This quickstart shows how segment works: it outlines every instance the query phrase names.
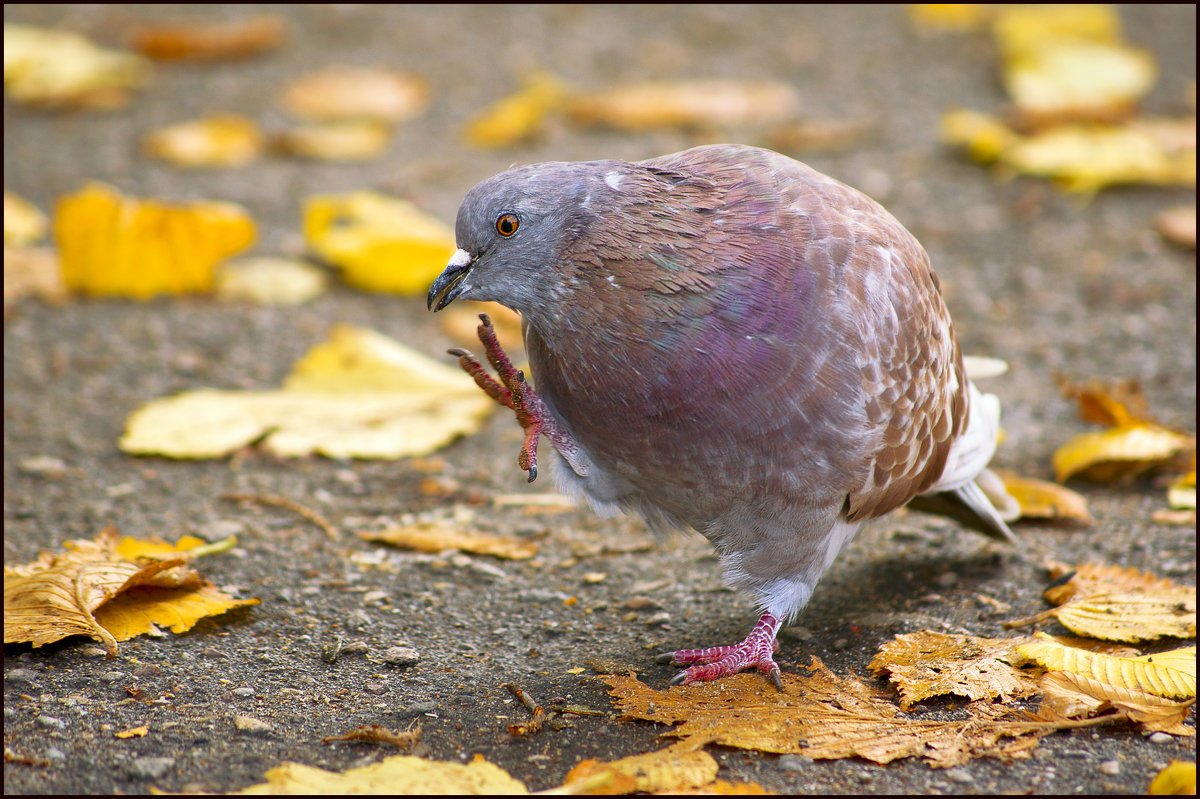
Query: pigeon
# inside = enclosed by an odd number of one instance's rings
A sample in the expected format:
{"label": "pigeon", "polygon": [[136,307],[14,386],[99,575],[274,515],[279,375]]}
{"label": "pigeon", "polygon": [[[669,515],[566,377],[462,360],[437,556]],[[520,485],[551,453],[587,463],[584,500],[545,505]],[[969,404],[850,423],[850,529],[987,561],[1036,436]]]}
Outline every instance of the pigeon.
{"label": "pigeon", "polygon": [[762,616],[741,644],[666,652],[659,660],[686,667],[671,684],[693,683],[756,668],[781,689],[776,636],[807,605],[819,580],[864,523],[916,499],[929,502],[995,539],[1015,540],[996,505],[1007,501],[1002,482],[986,468],[996,449],[999,401],[970,384],[936,275],[922,246],[890,213],[866,195],[780,153],[748,146],[720,143],[641,161],[548,162],[516,167],[479,183],[467,193],[456,218],[457,250],[428,292],[428,307],[439,311],[457,298],[497,302],[520,313],[532,383],[507,359],[485,314],[478,332],[496,379],[465,349],[450,351],[491,397],[514,411],[526,435],[517,462],[535,479],[538,441],[544,434],[560,456],[556,477],[561,490],[587,499],[600,514],[639,513],[653,530],[692,529],[706,537],[718,553],[726,583],[751,594]]}

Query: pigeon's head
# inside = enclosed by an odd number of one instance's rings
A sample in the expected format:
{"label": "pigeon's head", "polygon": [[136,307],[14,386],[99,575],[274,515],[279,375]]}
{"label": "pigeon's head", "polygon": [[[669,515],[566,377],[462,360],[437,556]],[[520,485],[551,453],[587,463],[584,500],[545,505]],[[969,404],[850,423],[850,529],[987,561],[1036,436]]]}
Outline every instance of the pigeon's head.
{"label": "pigeon's head", "polygon": [[509,170],[480,183],[469,191],[459,209],[456,224],[457,251],[428,291],[428,307],[439,310],[458,298],[497,302],[526,314],[560,301],[565,286],[559,264],[565,247],[586,229],[595,210],[590,208],[597,163],[542,163]]}

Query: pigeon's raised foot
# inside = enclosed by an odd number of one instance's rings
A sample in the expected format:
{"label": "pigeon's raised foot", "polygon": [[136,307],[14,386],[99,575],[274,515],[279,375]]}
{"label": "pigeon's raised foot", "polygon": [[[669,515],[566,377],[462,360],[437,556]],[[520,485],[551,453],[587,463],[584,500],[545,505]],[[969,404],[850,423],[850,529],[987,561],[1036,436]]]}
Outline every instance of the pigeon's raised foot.
{"label": "pigeon's raised foot", "polygon": [[520,468],[529,472],[529,483],[537,478],[537,446],[539,435],[554,424],[543,403],[526,381],[522,371],[515,368],[499,343],[487,313],[481,313],[477,332],[488,360],[496,371],[499,380],[491,377],[471,352],[460,348],[450,349],[449,353],[458,357],[460,365],[486,393],[502,405],[513,410],[525,433],[525,437],[518,460]]}
{"label": "pigeon's raised foot", "polygon": [[772,656],[779,648],[776,636],[781,621],[769,613],[764,613],[748,636],[740,644],[690,650],[681,650],[660,655],[657,661],[677,665],[693,664],[675,676],[671,681],[672,686],[710,680],[737,673],[751,667],[755,667],[769,678],[778,690],[783,691],[780,670]]}

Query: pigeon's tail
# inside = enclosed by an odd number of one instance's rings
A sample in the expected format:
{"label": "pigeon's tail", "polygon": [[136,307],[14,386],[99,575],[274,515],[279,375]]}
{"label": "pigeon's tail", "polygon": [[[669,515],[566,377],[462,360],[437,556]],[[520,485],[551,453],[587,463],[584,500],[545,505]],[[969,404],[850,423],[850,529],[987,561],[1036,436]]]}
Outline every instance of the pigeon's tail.
{"label": "pigeon's tail", "polygon": [[994,454],[999,430],[1000,406],[996,395],[980,393],[973,383],[968,383],[969,414],[967,428],[951,449],[947,466],[940,480],[926,493],[913,498],[908,504],[915,509],[950,517],[970,528],[996,539],[1015,544],[1016,540],[1006,522],[1019,516],[1019,507],[1015,499],[1007,493],[1003,481],[986,467]]}
{"label": "pigeon's tail", "polygon": [[923,494],[913,498],[909,503],[909,507],[921,511],[946,516],[991,538],[1015,544],[1016,540],[1005,521],[1016,518],[1019,512],[1013,497],[1006,492],[1003,482],[995,473],[985,469],[973,480],[951,490]]}

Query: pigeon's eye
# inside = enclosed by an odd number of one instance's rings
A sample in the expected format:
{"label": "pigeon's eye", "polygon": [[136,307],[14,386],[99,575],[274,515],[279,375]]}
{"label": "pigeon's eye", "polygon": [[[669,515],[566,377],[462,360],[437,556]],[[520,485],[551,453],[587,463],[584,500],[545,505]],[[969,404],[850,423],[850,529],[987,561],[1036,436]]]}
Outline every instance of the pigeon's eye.
{"label": "pigeon's eye", "polygon": [[513,235],[517,232],[520,222],[517,216],[511,213],[505,213],[498,217],[496,224],[496,229],[499,234],[504,237],[509,237]]}

